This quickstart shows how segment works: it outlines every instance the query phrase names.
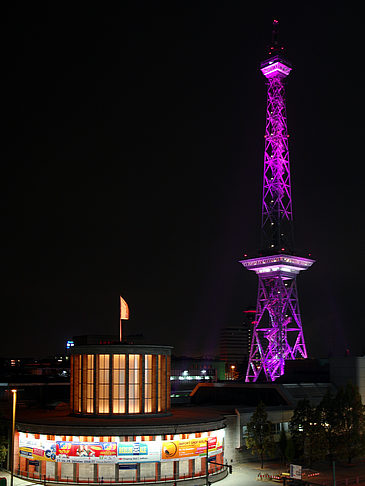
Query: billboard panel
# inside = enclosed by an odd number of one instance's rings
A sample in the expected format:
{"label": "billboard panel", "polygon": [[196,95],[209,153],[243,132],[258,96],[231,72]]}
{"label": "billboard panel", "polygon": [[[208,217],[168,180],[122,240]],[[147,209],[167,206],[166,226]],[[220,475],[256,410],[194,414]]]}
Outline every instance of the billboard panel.
{"label": "billboard panel", "polygon": [[19,432],[19,454],[21,457],[25,457],[31,460],[38,460],[54,462],[56,461],[56,446],[55,442],[43,439],[36,439],[33,437],[29,437],[27,438],[25,433]]}
{"label": "billboard panel", "polygon": [[192,458],[200,456],[206,456],[207,452],[207,439],[208,441],[208,457],[219,454],[223,451],[222,442],[218,437],[211,437],[207,438],[189,439],[167,441],[163,441],[162,444],[161,461],[176,460],[186,458]]}
{"label": "billboard panel", "polygon": [[153,462],[161,460],[161,441],[150,441],[146,442],[118,442],[118,463],[139,462]]}
{"label": "billboard panel", "polygon": [[66,463],[102,463],[129,464],[145,462],[155,462],[177,460],[187,458],[192,458],[206,455],[207,439],[209,457],[215,456],[223,451],[224,430],[216,430],[214,436],[207,438],[188,439],[164,441],[122,442],[104,442],[56,441],[48,440],[46,435],[40,435],[37,439],[31,434],[19,433],[19,455],[33,461],[48,461]]}
{"label": "billboard panel", "polygon": [[56,457],[57,462],[68,463],[113,463],[117,462],[117,442],[82,442],[56,441]]}

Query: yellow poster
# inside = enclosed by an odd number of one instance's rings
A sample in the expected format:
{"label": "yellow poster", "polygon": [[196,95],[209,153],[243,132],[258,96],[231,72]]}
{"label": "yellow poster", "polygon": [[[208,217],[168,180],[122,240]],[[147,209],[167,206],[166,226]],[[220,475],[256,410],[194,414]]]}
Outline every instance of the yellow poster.
{"label": "yellow poster", "polygon": [[25,445],[21,445],[19,448],[19,454],[21,457],[25,457],[31,460],[47,461],[54,462],[56,461],[55,444],[49,441],[45,441],[48,443],[39,444]]}
{"label": "yellow poster", "polygon": [[209,438],[187,439],[181,440],[163,441],[162,443],[161,460],[176,460],[184,458],[193,458],[199,456],[207,456],[207,442],[208,444],[208,453],[209,457],[218,454],[222,452],[222,443],[218,444],[218,440],[217,437],[207,437]]}

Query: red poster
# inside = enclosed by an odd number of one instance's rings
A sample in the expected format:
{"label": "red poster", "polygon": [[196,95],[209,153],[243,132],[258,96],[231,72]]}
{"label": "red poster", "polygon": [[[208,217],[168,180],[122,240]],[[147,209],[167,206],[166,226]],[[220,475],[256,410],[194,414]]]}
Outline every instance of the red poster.
{"label": "red poster", "polygon": [[60,441],[56,443],[56,454],[58,463],[59,462],[115,462],[117,455],[117,442],[68,442]]}

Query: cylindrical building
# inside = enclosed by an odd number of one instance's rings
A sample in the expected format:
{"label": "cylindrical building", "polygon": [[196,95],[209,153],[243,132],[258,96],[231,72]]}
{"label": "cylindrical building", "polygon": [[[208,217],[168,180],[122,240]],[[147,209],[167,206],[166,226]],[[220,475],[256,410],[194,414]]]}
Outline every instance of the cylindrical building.
{"label": "cylindrical building", "polygon": [[161,346],[133,346],[117,344],[111,345],[78,346],[72,349],[71,360],[71,377],[70,406],[72,413],[80,415],[107,415],[164,414],[168,413],[170,406],[170,363],[171,347]]}
{"label": "cylindrical building", "polygon": [[227,474],[224,464],[224,417],[218,412],[198,407],[182,407],[175,410],[170,408],[170,365],[171,347],[117,344],[79,345],[71,349],[71,362],[70,410],[18,410],[16,423],[14,469],[17,476],[56,482],[91,483],[101,482],[118,483],[131,483],[147,481],[151,484],[184,480],[189,484],[196,484],[197,478],[213,474],[219,479]]}

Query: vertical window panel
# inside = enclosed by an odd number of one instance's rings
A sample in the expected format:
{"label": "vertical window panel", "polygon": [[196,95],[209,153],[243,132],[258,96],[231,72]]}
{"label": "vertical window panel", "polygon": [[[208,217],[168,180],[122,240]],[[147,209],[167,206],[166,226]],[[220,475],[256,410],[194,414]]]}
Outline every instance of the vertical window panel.
{"label": "vertical window panel", "polygon": [[85,397],[86,401],[86,413],[94,413],[94,355],[87,355],[87,364],[85,380],[86,393]]}
{"label": "vertical window panel", "polygon": [[128,408],[129,413],[141,413],[141,385],[142,385],[140,377],[141,369],[141,355],[135,354],[129,354],[129,384],[128,389],[129,393]]}
{"label": "vertical window panel", "polygon": [[81,355],[74,355],[74,400],[73,398],[75,412],[81,412],[81,380],[81,375],[82,371],[81,362]]}
{"label": "vertical window panel", "polygon": [[113,354],[112,380],[112,409],[113,413],[125,413],[125,385],[126,387],[125,378],[126,356],[123,354]]}
{"label": "vertical window panel", "polygon": [[167,377],[166,382],[166,410],[169,410],[171,407],[171,383],[170,379],[171,369],[171,358],[170,356],[166,356]]}
{"label": "vertical window panel", "polygon": [[110,360],[110,355],[106,354],[99,354],[98,357],[97,380],[97,395],[98,413],[109,413],[109,390]]}
{"label": "vertical window panel", "polygon": [[158,403],[158,412],[162,411],[161,410],[161,384],[162,366],[162,356],[160,355],[158,355],[158,381],[157,385]]}
{"label": "vertical window panel", "polygon": [[157,398],[158,392],[157,373],[158,359],[157,355],[152,355],[152,366],[153,370],[152,375],[153,385],[152,390],[152,394],[153,412],[156,412],[157,408]]}
{"label": "vertical window panel", "polygon": [[145,355],[144,375],[144,413],[151,413],[154,411],[153,402],[153,362],[152,355]]}
{"label": "vertical window panel", "polygon": [[158,357],[158,412],[166,410],[166,356],[160,354]]}
{"label": "vertical window panel", "polygon": [[74,363],[74,357],[72,354],[70,357],[70,409],[73,410],[74,408]]}

